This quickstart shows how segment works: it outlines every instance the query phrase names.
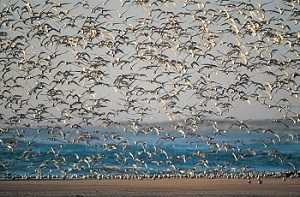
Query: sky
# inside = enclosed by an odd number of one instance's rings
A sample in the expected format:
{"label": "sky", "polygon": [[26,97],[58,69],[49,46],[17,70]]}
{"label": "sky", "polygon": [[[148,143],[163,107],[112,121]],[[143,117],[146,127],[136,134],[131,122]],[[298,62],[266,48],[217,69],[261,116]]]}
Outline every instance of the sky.
{"label": "sky", "polygon": [[[60,7],[51,7],[50,3],[45,6],[43,1],[5,1],[1,0],[0,5],[2,9],[15,2],[20,8],[11,11],[12,15],[1,17],[1,21],[9,18],[14,20],[7,25],[2,23],[1,32],[7,32],[7,36],[1,37],[1,46],[8,46],[11,40],[21,35],[26,36],[21,52],[8,49],[0,52],[2,78],[0,82],[3,97],[0,104],[1,113],[4,118],[1,124],[5,126],[8,119],[12,121],[21,114],[26,114],[28,118],[18,120],[13,124],[20,125],[28,123],[41,125],[59,121],[63,124],[84,124],[89,121],[96,125],[103,124],[100,117],[90,112],[85,114],[82,109],[75,112],[71,109],[80,98],[83,108],[96,112],[117,122],[136,120],[143,122],[175,121],[197,116],[211,119],[225,119],[232,116],[239,120],[256,119],[272,119],[296,116],[299,112],[300,103],[298,97],[300,77],[293,77],[293,73],[299,72],[299,18],[296,13],[299,9],[299,3],[288,3],[284,1],[202,1],[172,1],[164,3],[153,1],[143,4],[138,1],[130,1],[122,6],[123,1],[86,1],[88,4],[71,1],[48,1],[59,3],[71,3]],[[23,21],[35,13],[50,11],[54,16],[31,20]],[[229,87],[234,87],[248,96],[237,98]],[[48,113],[42,114],[42,121],[37,121],[37,110],[44,107]],[[33,11],[19,15],[26,3],[30,4]],[[97,22],[85,22],[89,16],[98,17]],[[95,107],[97,99],[108,99],[108,102],[100,102],[101,107]],[[256,83],[261,83],[265,90],[257,89]],[[162,82],[164,87],[154,91],[161,86],[152,79]],[[18,53],[17,57],[12,57],[14,53]],[[54,92],[60,95],[50,96]],[[53,81],[65,80],[63,83]],[[76,20],[72,27],[72,19]],[[228,97],[222,98],[225,93]],[[55,54],[61,54],[54,58]],[[243,80],[249,81],[243,84]],[[126,83],[132,84],[126,87]],[[288,80],[292,78],[294,82]]]}

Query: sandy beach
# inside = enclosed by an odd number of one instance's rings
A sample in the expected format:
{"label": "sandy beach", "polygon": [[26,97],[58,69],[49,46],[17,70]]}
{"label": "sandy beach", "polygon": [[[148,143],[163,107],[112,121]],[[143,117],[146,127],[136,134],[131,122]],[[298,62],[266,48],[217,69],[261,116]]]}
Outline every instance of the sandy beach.
{"label": "sandy beach", "polygon": [[0,197],[7,197],[39,196],[48,197],[52,196],[67,197],[81,197],[104,196],[173,196],[171,197],[180,196],[300,196],[300,179],[288,179],[284,181],[281,179],[270,178],[264,179],[262,184],[258,184],[256,180],[252,180],[250,184],[246,180],[228,179],[212,179],[174,179],[152,180],[57,180],[35,181],[0,181]]}

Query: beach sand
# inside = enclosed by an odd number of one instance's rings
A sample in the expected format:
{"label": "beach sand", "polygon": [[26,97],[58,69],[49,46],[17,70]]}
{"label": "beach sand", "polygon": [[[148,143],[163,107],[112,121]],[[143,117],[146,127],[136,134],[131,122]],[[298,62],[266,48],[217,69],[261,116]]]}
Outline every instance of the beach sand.
{"label": "beach sand", "polygon": [[143,180],[49,180],[41,181],[0,181],[0,197],[36,196],[47,197],[51,196],[68,197],[115,196],[170,196],[174,197],[185,196],[300,196],[300,179],[288,179],[285,181],[279,178],[264,178],[262,184],[258,184],[257,180],[252,180],[250,185],[247,180],[237,179],[203,179],[181,179]]}

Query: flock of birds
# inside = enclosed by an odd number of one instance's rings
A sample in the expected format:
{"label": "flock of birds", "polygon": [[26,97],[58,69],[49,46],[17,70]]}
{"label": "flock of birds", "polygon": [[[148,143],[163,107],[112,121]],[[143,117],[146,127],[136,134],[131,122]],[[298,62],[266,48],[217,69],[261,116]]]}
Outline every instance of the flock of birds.
{"label": "flock of birds", "polygon": [[[27,128],[47,128],[48,136],[51,140],[77,144],[97,141],[97,136],[101,135],[107,138],[107,134],[101,133],[101,128],[124,128],[124,132],[128,132],[140,135],[156,134],[159,138],[151,148],[165,156],[166,163],[175,171],[180,171],[176,166],[176,160],[185,161],[190,158],[180,155],[171,161],[166,150],[155,147],[159,143],[174,143],[180,138],[201,139],[215,151],[231,152],[233,161],[242,160],[244,155],[233,145],[220,142],[216,142],[215,138],[236,131],[266,134],[268,138],[264,145],[268,148],[270,144],[283,143],[282,135],[287,135],[285,141],[299,143],[300,102],[300,78],[299,53],[300,49],[299,0],[279,1],[269,1],[187,0],[183,1],[167,0],[74,1],[47,0],[43,1],[24,0],[18,1],[0,1],[0,88],[0,145],[13,152],[18,149],[18,141],[27,136]],[[112,131],[109,139],[100,143],[106,150],[126,150],[128,140]],[[114,154],[115,160],[125,161],[132,160],[132,170],[145,163],[134,155],[128,153],[128,158],[121,158],[118,154]],[[270,119],[271,123],[266,127],[263,123],[253,128],[250,121],[244,119]],[[53,148],[48,151],[58,160],[52,160],[57,169],[64,160]],[[210,163],[200,151],[192,153],[204,167]],[[91,161],[101,159],[96,154],[87,158],[77,158],[88,166]],[[152,157],[146,142],[137,142],[148,158]],[[271,149],[269,156],[284,163],[277,150]],[[27,159],[32,152],[30,141],[21,159]],[[204,127],[213,133],[206,136],[200,132]],[[300,168],[295,163],[287,162],[294,171]],[[5,162],[1,161],[0,170],[6,168]],[[255,155],[255,150],[250,149],[247,153]],[[163,161],[153,161],[158,167]],[[164,131],[176,131],[171,134]],[[48,163],[42,163],[40,169]],[[36,129],[37,136],[41,129]]]}

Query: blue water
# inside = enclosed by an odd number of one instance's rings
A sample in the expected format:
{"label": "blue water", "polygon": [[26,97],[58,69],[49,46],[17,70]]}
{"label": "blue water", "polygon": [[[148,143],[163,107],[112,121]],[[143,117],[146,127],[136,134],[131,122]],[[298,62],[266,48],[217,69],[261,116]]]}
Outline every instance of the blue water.
{"label": "blue water", "polygon": [[[89,129],[78,131],[64,129],[65,137],[57,133],[49,133],[49,129],[22,129],[21,135],[16,129],[10,129],[7,133],[1,134],[0,153],[0,179],[24,176],[47,176],[51,175],[62,176],[104,175],[134,174],[181,173],[189,171],[200,173],[205,171],[220,170],[227,172],[239,172],[243,170],[258,172],[278,172],[295,171],[300,169],[300,145],[299,136],[292,139],[287,132],[282,132],[279,139],[273,135],[254,132],[234,131],[217,135],[210,133],[183,136],[177,132],[163,132],[158,135],[153,132],[146,134],[124,131],[120,129]],[[77,140],[81,131],[89,135],[89,139]],[[172,139],[165,136],[173,136],[176,138]]]}

